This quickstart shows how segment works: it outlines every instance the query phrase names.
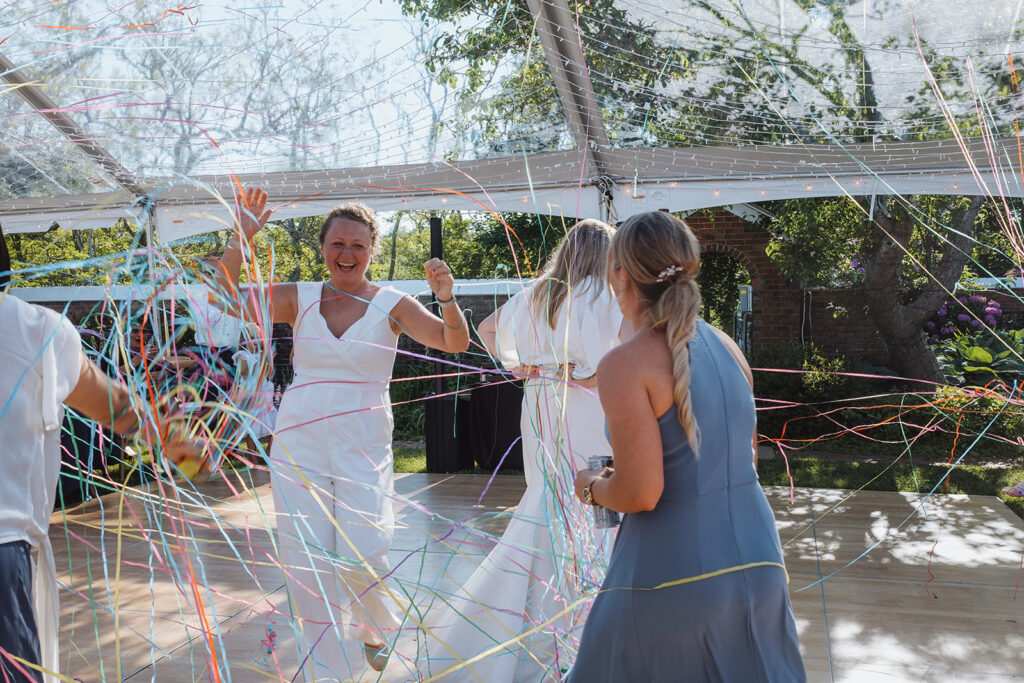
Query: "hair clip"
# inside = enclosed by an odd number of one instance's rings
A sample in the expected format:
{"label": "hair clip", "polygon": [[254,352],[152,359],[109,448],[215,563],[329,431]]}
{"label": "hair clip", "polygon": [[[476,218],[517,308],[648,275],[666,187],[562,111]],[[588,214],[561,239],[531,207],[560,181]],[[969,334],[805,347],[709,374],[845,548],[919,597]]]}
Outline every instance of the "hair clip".
{"label": "hair clip", "polygon": [[684,269],[680,266],[676,265],[671,265],[659,273],[657,278],[657,282],[663,282],[668,279],[672,277],[677,273],[682,271]]}

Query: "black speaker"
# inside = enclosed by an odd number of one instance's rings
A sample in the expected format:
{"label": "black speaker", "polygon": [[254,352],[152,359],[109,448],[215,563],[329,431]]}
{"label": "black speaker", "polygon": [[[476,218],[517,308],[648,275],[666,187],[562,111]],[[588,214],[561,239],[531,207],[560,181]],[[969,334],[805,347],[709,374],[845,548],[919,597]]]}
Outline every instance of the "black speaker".
{"label": "black speaker", "polygon": [[470,403],[468,407],[469,424],[465,434],[471,458],[485,471],[492,472],[500,466],[504,469],[523,470],[523,459],[520,426],[523,394],[520,383],[505,381],[499,376],[488,376],[484,382],[472,389]]}
{"label": "black speaker", "polygon": [[464,433],[466,431],[468,395],[461,394],[457,395],[453,394],[438,396],[431,394],[425,402],[426,442],[426,470],[430,473],[447,473],[470,469],[474,466],[472,457],[467,452]]}

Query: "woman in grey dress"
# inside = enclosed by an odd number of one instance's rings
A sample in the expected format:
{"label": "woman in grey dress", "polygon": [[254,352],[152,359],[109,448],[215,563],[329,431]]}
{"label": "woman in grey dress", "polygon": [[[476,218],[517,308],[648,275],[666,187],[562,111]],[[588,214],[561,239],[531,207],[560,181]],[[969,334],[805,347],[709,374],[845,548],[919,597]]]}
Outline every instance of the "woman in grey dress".
{"label": "woman in grey dress", "polygon": [[581,471],[574,482],[580,500],[626,513],[611,556],[607,577],[589,615],[568,680],[574,683],[637,681],[805,681],[805,674],[788,594],[787,576],[772,512],[758,482],[753,463],[752,437],[756,438],[751,372],[737,346],[723,333],[698,319],[700,297],[696,279],[700,247],[685,223],[663,211],[630,217],[615,233],[609,257],[609,278],[624,315],[637,329],[635,337],[606,354],[598,369],[598,382],[614,456],[614,468]]}

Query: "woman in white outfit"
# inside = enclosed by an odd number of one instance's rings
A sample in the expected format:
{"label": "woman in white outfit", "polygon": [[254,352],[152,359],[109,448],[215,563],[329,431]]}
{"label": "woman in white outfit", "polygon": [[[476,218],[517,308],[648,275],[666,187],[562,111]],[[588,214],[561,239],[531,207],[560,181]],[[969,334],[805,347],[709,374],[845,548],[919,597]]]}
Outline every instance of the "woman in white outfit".
{"label": "woman in white outfit", "polygon": [[[241,287],[247,318],[261,319],[261,301],[268,302],[271,323],[286,322],[293,326],[295,377],[280,403],[270,457],[280,558],[299,635],[303,668],[308,680],[351,678],[362,668],[347,657],[344,645],[342,614],[348,614],[351,638],[361,643],[369,664],[382,671],[402,622],[405,605],[382,579],[390,570],[387,556],[393,535],[392,415],[388,388],[400,332],[427,346],[451,353],[468,349],[469,335],[465,319],[452,294],[453,280],[449,267],[437,258],[425,263],[426,279],[441,305],[442,318],[429,313],[418,301],[394,289],[370,284],[365,275],[378,242],[378,228],[372,209],[354,202],[333,210],[325,219],[320,233],[321,251],[331,277],[325,283],[271,284],[261,293]],[[236,291],[243,252],[240,240],[251,240],[270,216],[264,191],[249,189],[237,214],[240,238],[230,242],[222,258],[220,291]]]}
{"label": "woman in white outfit", "polygon": [[[49,309],[22,301],[6,291],[10,262],[6,243],[0,231],[0,335],[0,470],[0,593],[0,682],[59,681],[57,642],[58,598],[56,571],[48,534],[60,466],[60,436],[64,404],[122,434],[138,431],[145,401],[132,395],[127,386],[106,376],[83,352],[79,333],[67,318]],[[184,429],[162,418],[163,425],[142,421],[152,448],[161,443],[163,456],[176,463],[200,457],[199,449],[184,437]]]}
{"label": "woman in white outfit", "polygon": [[605,532],[595,533],[583,507],[573,499],[572,484],[575,471],[586,468],[588,457],[612,455],[603,427],[604,416],[596,392],[596,368],[601,357],[619,342],[623,318],[605,280],[606,254],[614,228],[595,219],[577,222],[555,250],[544,273],[485,320],[478,330],[483,342],[506,368],[526,376],[521,422],[524,463],[527,488],[502,538],[440,616],[428,618],[428,660],[419,669],[428,678],[441,674],[444,680],[498,683],[557,680],[573,659],[587,605],[576,604],[581,595],[601,584],[610,544]]}

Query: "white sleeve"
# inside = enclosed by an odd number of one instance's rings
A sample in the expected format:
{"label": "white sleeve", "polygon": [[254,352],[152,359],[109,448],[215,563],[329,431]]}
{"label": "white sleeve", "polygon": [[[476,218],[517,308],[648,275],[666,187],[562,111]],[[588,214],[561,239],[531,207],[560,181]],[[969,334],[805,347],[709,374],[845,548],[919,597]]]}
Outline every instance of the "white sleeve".
{"label": "white sleeve", "polygon": [[597,294],[591,289],[581,293],[574,303],[576,308],[572,315],[577,323],[573,358],[576,364],[573,374],[576,379],[585,379],[596,373],[598,365],[602,357],[619,343],[618,336],[623,317],[618,305],[608,286],[600,282]]}
{"label": "white sleeve", "polygon": [[78,383],[82,364],[82,347],[80,335],[68,318],[51,311],[46,311],[46,323],[36,329],[39,333],[38,343],[41,348],[39,360],[40,364],[42,391],[41,415],[45,431],[60,429],[63,412],[63,402]]}
{"label": "white sleeve", "polygon": [[496,310],[496,357],[503,367],[510,369],[523,364],[521,356],[521,337],[529,331],[521,327],[529,324],[529,288],[516,294]]}
{"label": "white sleeve", "polygon": [[64,401],[77,384],[80,376],[83,352],[81,338],[79,333],[70,320],[62,316],[53,340],[55,356],[55,373],[58,379],[57,384],[57,397],[60,402]]}

